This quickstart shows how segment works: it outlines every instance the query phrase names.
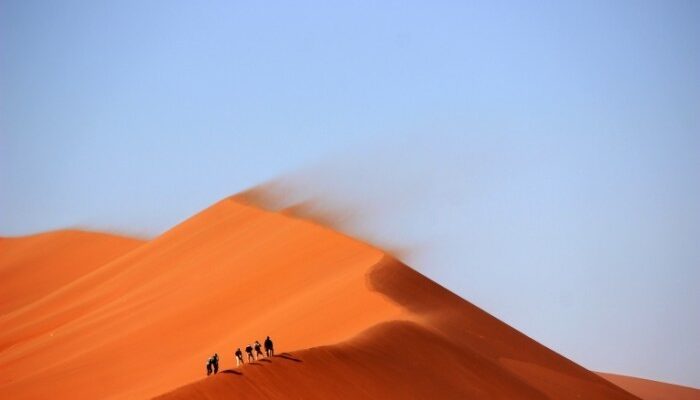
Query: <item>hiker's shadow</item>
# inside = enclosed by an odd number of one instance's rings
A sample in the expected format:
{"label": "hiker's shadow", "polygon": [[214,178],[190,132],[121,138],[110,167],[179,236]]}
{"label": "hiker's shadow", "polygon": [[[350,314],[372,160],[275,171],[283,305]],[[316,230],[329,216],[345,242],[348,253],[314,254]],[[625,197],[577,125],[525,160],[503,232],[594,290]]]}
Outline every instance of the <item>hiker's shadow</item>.
{"label": "hiker's shadow", "polygon": [[239,371],[237,371],[233,369],[227,369],[229,370],[225,370],[221,371],[221,373],[230,374],[239,375],[243,375],[243,373]]}
{"label": "hiker's shadow", "polygon": [[303,362],[302,360],[293,356],[292,354],[288,353],[282,353],[280,354],[272,356],[275,357],[282,358],[284,359],[296,362]]}

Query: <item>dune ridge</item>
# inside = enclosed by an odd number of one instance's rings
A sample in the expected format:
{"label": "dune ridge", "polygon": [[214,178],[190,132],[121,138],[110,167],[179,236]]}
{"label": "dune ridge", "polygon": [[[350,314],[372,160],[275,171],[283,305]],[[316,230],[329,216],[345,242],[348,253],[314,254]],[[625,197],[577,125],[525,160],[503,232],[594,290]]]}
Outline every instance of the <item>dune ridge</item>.
{"label": "dune ridge", "polygon": [[[116,247],[92,264],[83,261],[73,277],[47,289],[44,294],[0,314],[0,397],[18,399],[61,398],[145,398],[161,395],[165,398],[223,398],[233,394],[242,398],[453,398],[514,398],[531,399],[564,398],[635,399],[633,395],[536,342],[376,248],[319,225],[281,212],[266,211],[234,197],[223,200],[152,240]],[[271,334],[280,356],[235,370],[232,353],[234,348]],[[204,361],[217,351],[225,374],[204,379]],[[27,260],[23,268],[43,270],[54,264]],[[45,246],[41,243],[29,243],[23,252],[32,253]],[[13,290],[27,290],[27,282],[16,279]],[[0,254],[0,270],[12,260],[4,252]]]}

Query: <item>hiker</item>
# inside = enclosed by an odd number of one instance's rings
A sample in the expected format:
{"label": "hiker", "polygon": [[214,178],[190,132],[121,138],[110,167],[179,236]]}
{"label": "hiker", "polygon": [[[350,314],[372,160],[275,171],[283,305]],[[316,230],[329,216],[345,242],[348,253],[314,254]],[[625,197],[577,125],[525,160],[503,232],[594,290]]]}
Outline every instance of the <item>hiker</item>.
{"label": "hiker", "polygon": [[206,365],[207,371],[207,376],[211,375],[212,373],[212,368],[213,360],[211,356],[207,361]]}
{"label": "hiker", "polygon": [[213,373],[216,374],[218,373],[219,367],[219,360],[218,353],[215,353],[213,357],[212,356],[213,368]]}
{"label": "hiker", "polygon": [[241,350],[242,349],[238,348],[235,353],[236,361],[236,366],[240,366],[240,365],[244,364],[244,363]]}
{"label": "hiker", "polygon": [[264,356],[261,350],[261,344],[256,340],[254,347],[256,353],[255,355],[256,359],[260,359],[259,358]]}
{"label": "hiker", "polygon": [[255,359],[252,352],[253,349],[251,345],[249,344],[248,344],[245,349],[245,350],[247,354],[248,362],[252,362],[256,360]]}
{"label": "hiker", "polygon": [[267,336],[265,341],[264,342],[265,351],[268,358],[274,355],[273,343],[269,336]]}

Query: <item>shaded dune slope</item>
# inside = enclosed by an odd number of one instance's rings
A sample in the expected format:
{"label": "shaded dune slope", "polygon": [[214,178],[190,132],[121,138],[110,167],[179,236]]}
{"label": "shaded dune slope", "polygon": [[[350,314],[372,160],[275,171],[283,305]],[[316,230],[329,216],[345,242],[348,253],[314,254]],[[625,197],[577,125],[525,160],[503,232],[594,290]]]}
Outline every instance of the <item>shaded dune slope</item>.
{"label": "shaded dune slope", "polygon": [[[634,399],[634,396],[532,340],[377,249],[326,228],[288,215],[263,210],[229,197],[156,238],[108,260],[96,268],[84,266],[84,273],[21,307],[0,314],[0,398],[144,398],[166,393],[163,398],[428,398],[546,399],[551,398]],[[276,349],[287,354],[234,370],[232,350],[269,334],[276,340]],[[203,379],[205,358],[218,351],[225,374]]]}
{"label": "shaded dune slope", "polygon": [[644,400],[700,400],[700,389],[696,389],[684,386],[655,381],[639,378],[607,373],[598,373],[608,380],[641,398]]}

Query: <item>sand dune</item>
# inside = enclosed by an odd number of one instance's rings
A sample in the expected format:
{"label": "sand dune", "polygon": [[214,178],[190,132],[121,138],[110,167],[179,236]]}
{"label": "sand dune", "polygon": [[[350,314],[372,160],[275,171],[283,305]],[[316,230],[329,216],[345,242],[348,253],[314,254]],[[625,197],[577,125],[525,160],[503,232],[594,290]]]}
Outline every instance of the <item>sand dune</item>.
{"label": "sand dune", "polygon": [[[51,256],[47,249],[69,248],[67,242],[21,238],[0,241],[0,273],[13,278],[3,284],[0,320],[0,398],[25,399],[61,398],[86,399],[146,398],[163,394],[165,398],[352,398],[444,398],[545,399],[549,398],[636,399],[615,385],[541,345],[377,249],[315,224],[280,213],[266,211],[229,197],[152,240],[144,243],[106,237],[121,244],[106,245],[85,232],[85,246]],[[232,350],[270,334],[282,356],[234,370]],[[205,360],[217,351],[227,373],[205,378]],[[63,267],[71,271],[28,297],[20,295],[33,289],[33,279],[57,276]],[[33,274],[27,278],[16,272],[20,268]]]}
{"label": "sand dune", "polygon": [[598,373],[602,376],[617,385],[634,394],[644,400],[700,400],[700,389],[696,389],[688,387],[666,383],[639,378],[607,373]]}
{"label": "sand dune", "polygon": [[381,293],[410,312],[410,319],[388,321],[374,326],[351,339],[335,345],[318,347],[284,354],[189,385],[160,397],[164,399],[198,398],[205,399],[223,398],[235,393],[236,397],[246,399],[267,398],[272,399],[303,398],[307,399],[344,398],[402,399],[415,398],[462,399],[466,398],[491,399],[543,399],[558,398],[631,399],[636,398],[594,374],[542,346],[400,263],[386,256],[368,272],[368,286]]}
{"label": "sand dune", "polygon": [[72,230],[74,231],[58,231],[18,238],[0,238],[0,293],[4,293],[0,300],[0,315],[18,309],[60,288],[143,243],[139,240],[112,235]]}

